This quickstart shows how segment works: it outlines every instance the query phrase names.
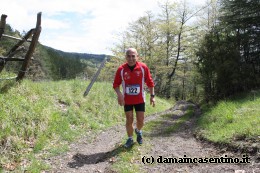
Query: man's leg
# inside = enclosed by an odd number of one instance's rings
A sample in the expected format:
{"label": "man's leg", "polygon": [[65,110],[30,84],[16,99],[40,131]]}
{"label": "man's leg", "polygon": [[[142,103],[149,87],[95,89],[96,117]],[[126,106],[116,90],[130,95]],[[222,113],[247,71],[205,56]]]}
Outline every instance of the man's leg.
{"label": "man's leg", "polygon": [[145,103],[143,103],[135,105],[136,117],[136,126],[138,131],[140,131],[142,128],[144,124],[144,119],[145,107]]}
{"label": "man's leg", "polygon": [[133,135],[134,128],[133,125],[134,119],[133,115],[133,111],[127,111],[126,113],[125,111],[126,119],[126,129],[128,137],[132,137]]}
{"label": "man's leg", "polygon": [[142,132],[141,130],[144,124],[144,112],[142,111],[136,111],[136,125],[137,129],[136,127],[135,132],[137,136],[137,142],[141,145],[143,143]]}
{"label": "man's leg", "polygon": [[139,131],[143,128],[144,122],[144,112],[140,111],[136,111],[136,126]]}
{"label": "man's leg", "polygon": [[133,130],[134,132],[133,123],[134,120],[133,115],[133,111],[127,111],[125,112],[126,118],[126,129],[128,137],[128,138],[124,146],[127,148],[129,148],[134,144],[133,137]]}

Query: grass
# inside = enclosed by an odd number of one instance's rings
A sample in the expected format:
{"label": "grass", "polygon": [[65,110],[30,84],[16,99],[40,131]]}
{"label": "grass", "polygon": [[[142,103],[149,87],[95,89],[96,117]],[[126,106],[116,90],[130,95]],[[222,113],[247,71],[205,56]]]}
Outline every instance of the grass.
{"label": "grass", "polygon": [[[145,146],[141,146],[141,147],[137,144],[135,142],[135,144],[132,148],[128,149],[123,148],[121,152],[117,155],[116,156],[116,162],[112,165],[112,169],[118,172],[123,173],[137,173],[142,172],[139,165],[141,160],[141,158],[143,151],[142,151]],[[122,141],[125,142],[125,141],[126,140]]]}
{"label": "grass", "polygon": [[202,137],[210,141],[220,143],[229,143],[235,140],[255,139],[259,140],[260,130],[260,116],[259,118],[260,112],[260,91],[253,93],[241,94],[227,100],[218,102],[217,105],[207,109],[204,109],[203,114],[198,121],[198,125],[199,133]]}
{"label": "grass", "polygon": [[[89,82],[81,80],[38,82],[34,82],[27,80],[23,80],[20,84],[13,81],[0,81],[0,135],[0,170],[10,170],[14,169],[22,171],[26,169],[29,172],[39,172],[39,170],[46,169],[46,165],[39,160],[64,152],[68,150],[68,144],[76,140],[81,136],[89,132],[97,132],[103,130],[117,124],[124,124],[125,117],[124,116],[123,108],[118,105],[116,95],[112,88],[112,83],[98,82],[94,84],[87,98],[82,96]],[[147,112],[153,113],[162,111],[172,106],[168,101],[157,98],[157,106],[154,108],[147,104]]]}

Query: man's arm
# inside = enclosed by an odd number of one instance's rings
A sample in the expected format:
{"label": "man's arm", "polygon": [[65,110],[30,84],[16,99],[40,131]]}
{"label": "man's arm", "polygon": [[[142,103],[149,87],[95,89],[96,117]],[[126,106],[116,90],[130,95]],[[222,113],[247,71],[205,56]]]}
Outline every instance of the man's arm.
{"label": "man's arm", "polygon": [[150,93],[150,106],[151,104],[154,108],[155,104],[155,98],[154,83],[149,69],[146,65],[146,74],[145,72],[146,76],[146,81],[145,81],[147,86],[148,86]]}
{"label": "man's arm", "polygon": [[119,87],[118,87],[114,88],[114,89],[117,95],[118,99],[118,103],[121,107],[122,106],[125,104],[124,101],[124,97],[122,93],[121,92]]}
{"label": "man's arm", "polygon": [[155,96],[154,87],[149,87],[150,95],[150,106],[151,104],[154,108],[155,104]]}
{"label": "man's arm", "polygon": [[118,104],[121,106],[123,106],[125,104],[124,101],[124,97],[120,90],[120,86],[122,82],[121,76],[120,73],[122,69],[120,68],[119,67],[115,75],[114,80],[113,87],[117,95],[118,100]]}

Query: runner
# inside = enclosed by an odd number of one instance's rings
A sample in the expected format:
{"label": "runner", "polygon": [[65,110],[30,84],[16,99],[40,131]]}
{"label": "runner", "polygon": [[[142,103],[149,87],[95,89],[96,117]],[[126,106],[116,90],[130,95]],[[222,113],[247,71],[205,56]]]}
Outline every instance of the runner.
{"label": "runner", "polygon": [[[113,86],[118,98],[118,104],[125,107],[124,108],[126,119],[126,129],[128,137],[127,142],[126,140],[125,147],[128,148],[134,144],[133,137],[134,130],[137,136],[137,141],[140,145],[143,143],[142,132],[142,128],[144,124],[145,100],[144,84],[146,84],[149,89],[150,95],[150,104],[155,107],[155,102],[154,83],[150,73],[150,71],[146,64],[138,61],[138,55],[137,50],[133,48],[129,48],[126,52],[125,59],[126,57],[126,63],[122,64],[118,69],[115,75]],[[136,115],[136,128],[134,129],[133,123],[134,121],[133,109],[135,109]],[[121,83],[123,89],[121,93],[120,87]]]}

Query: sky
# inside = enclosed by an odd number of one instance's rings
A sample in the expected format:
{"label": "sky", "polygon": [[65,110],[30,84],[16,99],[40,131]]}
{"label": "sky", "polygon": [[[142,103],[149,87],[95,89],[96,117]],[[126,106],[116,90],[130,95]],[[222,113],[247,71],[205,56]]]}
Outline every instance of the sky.
{"label": "sky", "polygon": [[[117,41],[117,35],[121,32],[125,31],[129,23],[136,21],[140,17],[144,16],[148,10],[155,14],[160,10],[158,3],[164,1],[160,0],[3,0],[0,5],[0,13],[8,15],[6,22],[15,30],[28,32],[28,31],[36,26],[37,13],[42,12],[41,19],[41,23],[42,29],[39,40],[41,44],[60,50],[67,52],[72,52],[98,54],[103,54],[112,55],[111,49]],[[202,5],[205,0],[187,0],[187,1],[196,5]],[[177,0],[169,0],[171,3]]]}

